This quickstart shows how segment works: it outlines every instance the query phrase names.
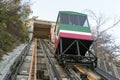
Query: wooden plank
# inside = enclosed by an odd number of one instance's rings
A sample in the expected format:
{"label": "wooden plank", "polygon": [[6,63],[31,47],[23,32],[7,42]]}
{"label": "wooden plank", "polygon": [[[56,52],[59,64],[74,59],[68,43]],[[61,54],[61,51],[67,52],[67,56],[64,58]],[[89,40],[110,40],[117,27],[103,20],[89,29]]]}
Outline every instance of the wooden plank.
{"label": "wooden plank", "polygon": [[34,49],[32,54],[32,58],[30,67],[30,71],[29,75],[28,80],[36,80],[36,60],[37,48],[37,39],[35,39],[34,42]]}
{"label": "wooden plank", "polygon": [[100,76],[89,69],[87,69],[77,65],[74,65],[78,71],[80,71],[82,73],[87,75],[88,80],[101,80],[101,77]]}

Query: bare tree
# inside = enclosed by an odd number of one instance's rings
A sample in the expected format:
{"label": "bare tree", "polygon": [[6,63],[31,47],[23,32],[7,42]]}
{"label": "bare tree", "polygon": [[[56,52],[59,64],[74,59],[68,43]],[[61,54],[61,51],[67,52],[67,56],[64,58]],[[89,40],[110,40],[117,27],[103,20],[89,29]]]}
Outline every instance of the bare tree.
{"label": "bare tree", "polygon": [[[106,26],[106,24],[109,20],[109,18],[105,18],[101,13],[98,17],[93,11],[89,10],[84,10],[87,12],[90,19],[90,21],[91,19],[94,23],[93,22],[94,26],[91,25],[92,29],[92,33],[94,37],[94,42],[93,44],[96,51],[98,57],[106,60],[113,61],[119,54],[116,53],[120,53],[120,45],[118,45],[115,43],[115,39],[112,38],[112,35],[108,34],[107,32],[113,28],[114,28],[120,23],[120,19],[119,19],[114,22],[113,23],[111,26]],[[102,29],[103,27],[104,25],[104,29]]]}

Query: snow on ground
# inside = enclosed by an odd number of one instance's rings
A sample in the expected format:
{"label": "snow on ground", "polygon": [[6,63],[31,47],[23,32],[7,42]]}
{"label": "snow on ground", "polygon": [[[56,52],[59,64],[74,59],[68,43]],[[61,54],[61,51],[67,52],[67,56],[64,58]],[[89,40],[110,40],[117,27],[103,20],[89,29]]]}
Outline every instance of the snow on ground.
{"label": "snow on ground", "polygon": [[7,54],[9,55],[5,55],[4,54],[3,59],[0,63],[0,80],[3,80],[4,77],[7,73],[8,72],[11,65],[14,61],[16,58],[17,57],[19,56],[21,52],[27,44],[21,44],[21,45],[17,47],[17,48],[13,50],[14,51]]}

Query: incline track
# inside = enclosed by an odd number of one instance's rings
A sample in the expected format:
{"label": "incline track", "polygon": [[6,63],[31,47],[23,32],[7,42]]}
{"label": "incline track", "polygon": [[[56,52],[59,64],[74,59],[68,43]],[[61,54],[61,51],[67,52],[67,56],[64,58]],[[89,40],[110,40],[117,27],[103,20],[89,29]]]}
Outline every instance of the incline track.
{"label": "incline track", "polygon": [[54,52],[51,47],[51,45],[50,47],[47,40],[35,39],[34,47],[34,51],[33,51],[31,64],[29,76],[28,80],[60,80],[64,79],[69,80],[69,78],[65,72],[64,72],[62,68],[58,63],[55,58],[53,52]]}
{"label": "incline track", "polygon": [[51,58],[50,59],[50,55],[46,49],[45,42],[46,41],[41,40],[42,49],[43,49],[46,57],[49,65],[47,66],[51,66],[51,69],[53,73],[53,79],[61,80],[61,78],[53,62]]}
{"label": "incline track", "polygon": [[19,72],[19,70],[21,67],[27,54],[29,51],[31,44],[32,41],[29,43],[28,44],[23,50],[20,55],[19,55],[11,66],[9,71],[7,73],[3,80],[16,80],[18,72]]}
{"label": "incline track", "polygon": [[59,66],[59,65],[56,61],[54,57],[53,52],[49,46],[48,47],[48,42],[44,40],[39,40],[38,43],[39,41],[39,45],[41,45],[41,48],[43,51],[46,62],[47,70],[48,68],[48,73],[50,77],[50,80],[58,80],[67,79],[68,80],[66,76],[67,76],[64,71],[63,71],[61,66]]}
{"label": "incline track", "polygon": [[[76,72],[77,69],[81,67],[80,66],[72,65],[66,65],[62,68],[64,68],[64,70],[67,74],[71,80],[101,80],[101,76],[100,79],[97,74],[89,71],[88,73],[83,76],[87,75],[85,76],[87,77],[83,77],[83,78],[79,75],[82,74],[79,70]],[[60,77],[60,73],[59,75],[60,71],[59,73],[56,68],[54,63],[53,62],[51,58],[54,58],[50,56],[53,55],[51,56],[55,56],[52,54],[50,54],[54,52],[48,44],[48,42],[44,40],[39,40],[44,49],[43,48],[46,58],[47,56],[47,60],[49,65],[48,64],[49,68],[51,67],[50,71],[51,69],[52,71],[50,72],[54,75],[55,79],[59,80],[63,79]],[[86,73],[85,70],[84,73]],[[52,80],[54,79],[53,77]]]}
{"label": "incline track", "polygon": [[[32,55],[29,62],[32,64],[28,65],[29,67],[30,65],[28,73],[22,74],[24,73],[20,73],[21,67],[25,61],[26,60],[24,60],[26,56],[29,51],[29,50],[31,43],[26,46],[22,53],[17,59],[15,62],[13,67],[11,71],[9,72],[8,73],[4,79],[5,80],[20,80],[24,78],[18,78],[18,76],[24,76],[24,77],[26,76],[27,77],[23,79],[27,80],[25,79],[32,80],[108,80],[106,79],[105,78],[94,71],[89,69],[86,67],[75,64],[71,64],[59,65],[59,64],[55,57],[54,56],[54,51],[52,47],[50,46],[52,46],[48,40],[36,39],[34,39],[34,46],[32,51]],[[26,69],[21,68],[24,70]],[[29,56],[30,58],[30,55]]]}

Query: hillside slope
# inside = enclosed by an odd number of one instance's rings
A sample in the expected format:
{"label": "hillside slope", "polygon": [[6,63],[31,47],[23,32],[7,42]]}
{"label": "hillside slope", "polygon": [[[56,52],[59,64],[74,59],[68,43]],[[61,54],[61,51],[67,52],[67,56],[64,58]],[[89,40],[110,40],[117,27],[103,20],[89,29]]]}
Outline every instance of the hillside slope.
{"label": "hillside slope", "polygon": [[5,0],[0,0],[0,59],[2,59],[2,55],[8,52],[13,50],[15,47],[21,43],[23,43],[29,39],[27,28],[27,24],[26,20],[31,12],[29,2],[24,2],[24,4],[22,0],[9,0],[11,1]]}

